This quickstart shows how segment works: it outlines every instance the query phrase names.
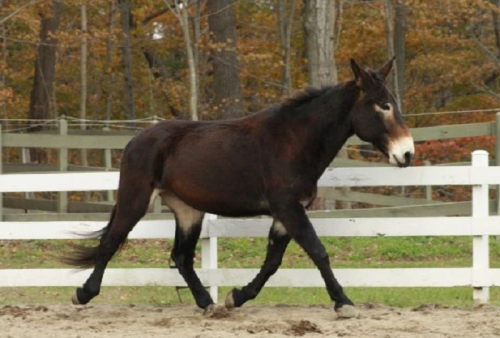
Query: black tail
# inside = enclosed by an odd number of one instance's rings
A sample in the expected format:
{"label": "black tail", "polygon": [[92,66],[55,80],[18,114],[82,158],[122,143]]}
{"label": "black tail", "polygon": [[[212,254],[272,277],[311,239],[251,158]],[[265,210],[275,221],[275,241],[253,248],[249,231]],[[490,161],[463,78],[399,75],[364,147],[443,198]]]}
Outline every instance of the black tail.
{"label": "black tail", "polygon": [[[94,266],[97,260],[100,249],[101,243],[94,247],[89,247],[75,244],[71,244],[73,251],[69,256],[65,257],[61,257],[60,260],[62,263],[78,267],[84,269],[89,268]],[[113,220],[115,216],[116,210],[116,204],[113,208],[111,215],[110,220],[106,227],[100,230],[82,235],[81,234],[82,238],[89,239],[99,239],[107,236],[111,228]],[[120,248],[125,244],[125,240],[120,244]]]}

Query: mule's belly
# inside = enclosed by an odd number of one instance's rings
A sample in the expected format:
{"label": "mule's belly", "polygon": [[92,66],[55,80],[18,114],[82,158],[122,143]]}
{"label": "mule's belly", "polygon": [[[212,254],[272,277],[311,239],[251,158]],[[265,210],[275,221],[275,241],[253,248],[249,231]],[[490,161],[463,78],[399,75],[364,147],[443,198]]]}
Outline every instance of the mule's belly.
{"label": "mule's belly", "polygon": [[237,180],[230,176],[215,173],[204,179],[197,175],[185,172],[181,175],[177,175],[173,174],[171,179],[167,179],[168,184],[162,187],[170,190],[183,201],[194,208],[206,212],[226,216],[238,217],[247,216],[252,216],[264,214],[269,214],[269,208],[263,192],[242,179]]}
{"label": "mule's belly", "polygon": [[259,161],[256,153],[242,144],[238,144],[236,149],[230,145],[222,146],[210,143],[205,146],[194,145],[170,158],[165,161],[162,188],[168,189],[186,203],[196,209],[215,214],[236,217],[269,214],[268,204],[265,198],[265,190],[262,183]]}

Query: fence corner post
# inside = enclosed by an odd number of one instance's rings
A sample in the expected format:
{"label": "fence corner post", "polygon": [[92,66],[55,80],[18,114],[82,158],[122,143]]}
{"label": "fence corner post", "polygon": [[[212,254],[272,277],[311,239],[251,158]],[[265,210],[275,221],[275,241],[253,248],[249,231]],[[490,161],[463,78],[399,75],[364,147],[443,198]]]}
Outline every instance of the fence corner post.
{"label": "fence corner post", "polygon": [[[58,213],[68,213],[68,192],[63,191],[58,193],[58,200],[57,209]],[[59,172],[68,172],[68,149],[61,147],[59,151]],[[62,139],[62,137],[68,135],[68,125],[66,120],[62,117],[59,121],[59,135]],[[61,144],[65,144],[63,141]]]}
{"label": "fence corner post", "polygon": [[[475,304],[484,304],[489,302],[489,277],[490,273],[489,244],[489,235],[478,235],[473,237],[473,260],[472,275],[473,297]],[[472,217],[489,217],[489,206],[488,185],[485,184],[481,185],[472,185]],[[472,167],[488,167],[488,152],[482,150],[472,151]]]}
{"label": "fence corner post", "polygon": [[[216,271],[218,267],[218,244],[217,237],[210,236],[210,230],[208,227],[208,238],[202,238],[201,253],[201,265],[202,269],[214,270]],[[213,279],[209,272],[209,284],[210,294],[214,303],[218,303],[218,285],[213,285]],[[209,221],[217,219],[217,215],[207,214],[204,222],[204,226],[210,227]]]}
{"label": "fence corner post", "polygon": [[[104,154],[104,166],[106,171],[110,171],[113,169],[112,166],[112,150],[108,148],[103,150]],[[106,201],[110,202],[114,202],[114,193],[112,190],[108,190],[107,192],[106,190]],[[106,126],[102,128],[104,132],[110,132],[110,127]]]}

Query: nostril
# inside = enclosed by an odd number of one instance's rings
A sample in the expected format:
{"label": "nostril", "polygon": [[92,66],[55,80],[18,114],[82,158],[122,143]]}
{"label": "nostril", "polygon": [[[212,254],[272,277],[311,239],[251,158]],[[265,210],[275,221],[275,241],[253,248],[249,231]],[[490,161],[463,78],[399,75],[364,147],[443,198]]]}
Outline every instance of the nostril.
{"label": "nostril", "polygon": [[411,160],[412,155],[408,150],[406,153],[405,151],[404,158],[406,163],[408,164]]}

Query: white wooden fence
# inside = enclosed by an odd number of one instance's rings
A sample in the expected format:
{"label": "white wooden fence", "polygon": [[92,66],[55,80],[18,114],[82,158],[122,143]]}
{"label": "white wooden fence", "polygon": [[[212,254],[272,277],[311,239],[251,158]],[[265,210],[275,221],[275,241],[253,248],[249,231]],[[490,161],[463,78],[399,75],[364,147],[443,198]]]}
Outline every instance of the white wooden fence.
{"label": "white wooden fence", "polygon": [[[473,244],[473,267],[457,268],[337,269],[333,270],[341,284],[348,287],[439,287],[470,286],[474,288],[474,302],[486,303],[489,299],[489,287],[500,285],[500,269],[491,269],[489,262],[489,235],[500,235],[500,216],[489,216],[488,201],[488,185],[500,185],[500,167],[488,167],[488,152],[476,150],[472,155],[472,166],[459,167],[361,168],[328,169],[318,183],[323,187],[411,186],[428,185],[473,185],[473,206],[472,217],[381,218],[352,218],[348,219],[314,218],[314,212],[310,214],[314,226],[319,236],[472,236]],[[202,232],[202,267],[197,271],[204,285],[210,286],[210,292],[216,301],[218,286],[244,286],[257,274],[258,269],[219,269],[217,265],[217,237],[267,237],[271,221],[267,219],[218,219],[210,214],[204,221]],[[0,192],[79,191],[117,189],[119,174],[115,172],[91,172],[86,173],[28,174],[0,175]],[[105,226],[106,222],[71,221],[67,222],[0,222],[0,240],[53,239],[65,239],[76,238],[72,233],[100,229]],[[2,269],[0,273],[0,287],[41,286],[80,286],[90,274],[90,270],[76,272],[72,269]],[[175,269],[134,268],[130,269],[107,269],[103,282],[105,286],[142,286],[146,285],[185,286],[184,282]],[[280,269],[270,280],[267,286],[306,287],[319,287],[325,285],[316,269]],[[174,220],[158,221],[141,221],[131,233],[129,238],[174,238]]]}

